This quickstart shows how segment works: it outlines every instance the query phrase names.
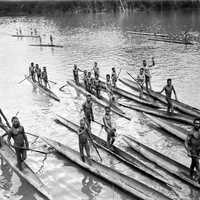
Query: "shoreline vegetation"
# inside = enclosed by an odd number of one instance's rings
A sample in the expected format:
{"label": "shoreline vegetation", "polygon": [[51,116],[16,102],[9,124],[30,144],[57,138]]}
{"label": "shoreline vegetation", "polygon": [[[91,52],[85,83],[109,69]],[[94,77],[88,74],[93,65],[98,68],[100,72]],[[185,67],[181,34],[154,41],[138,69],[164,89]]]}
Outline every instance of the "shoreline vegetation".
{"label": "shoreline vegetation", "polygon": [[[179,9],[200,9],[200,0],[48,0],[36,0],[38,1],[24,0],[25,1],[18,0],[14,1],[14,0],[5,1],[0,0],[0,16],[6,16],[37,15],[42,15],[53,14],[62,13],[60,14],[69,13],[78,13],[82,12],[85,13],[108,12],[117,12],[125,10],[123,9],[132,10],[145,10],[149,11],[154,10],[159,11]],[[123,8],[122,6],[123,3]]]}

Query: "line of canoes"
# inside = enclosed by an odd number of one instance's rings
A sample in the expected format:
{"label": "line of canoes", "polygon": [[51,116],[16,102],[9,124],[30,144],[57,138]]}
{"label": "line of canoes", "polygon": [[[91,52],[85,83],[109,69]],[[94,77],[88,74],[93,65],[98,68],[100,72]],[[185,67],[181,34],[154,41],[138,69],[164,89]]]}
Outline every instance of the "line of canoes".
{"label": "line of canoes", "polygon": [[[172,160],[134,140],[130,137],[124,137],[129,146],[137,152],[131,154],[126,152],[118,147],[114,146],[114,149],[107,149],[106,142],[94,134],[93,138],[99,148],[113,156],[117,159],[124,163],[124,166],[128,166],[128,169],[134,170],[142,176],[150,177],[153,180],[164,186],[165,185],[164,189],[165,193],[149,186],[133,177],[123,173],[120,169],[116,170],[112,169],[105,163],[100,163],[97,161],[92,160],[91,162],[83,163],[80,159],[78,152],[58,142],[45,138],[41,138],[47,143],[63,155],[70,159],[77,164],[95,174],[105,179],[131,194],[139,199],[175,199],[175,196],[169,197],[166,191],[166,187],[169,194],[169,188],[174,188],[174,185],[170,185],[167,181],[156,169],[152,169],[138,158],[139,155],[144,156],[150,163],[158,165],[161,170],[165,171],[179,179],[199,189],[200,185],[189,178],[188,174],[188,168]],[[200,116],[200,111],[188,105],[178,102],[173,102],[178,113],[172,116],[168,115],[163,111],[158,109],[166,104],[164,96],[151,91],[150,93],[151,101],[141,99],[135,95],[118,87],[112,91],[117,95],[141,104],[141,106],[137,106],[124,104],[116,104],[111,107],[112,112],[128,120],[132,119],[118,106],[123,106],[142,112],[148,113],[160,117],[158,118],[147,115],[153,121],[158,125],[182,140],[186,137],[187,131],[184,132],[185,136],[177,126],[173,126],[170,122],[160,118],[164,118],[189,124],[192,124],[192,121],[196,116]],[[77,125],[67,120],[60,116],[57,116],[56,121],[68,128],[74,132],[78,129]],[[38,88],[47,95],[58,101],[59,99],[56,95],[49,90],[45,89],[38,84],[35,84],[31,79],[26,76],[27,79],[33,86]],[[76,85],[73,81],[69,81],[66,83],[81,93],[86,96],[88,93],[82,85]],[[105,107],[109,105],[108,99],[104,98],[99,99],[91,94],[93,101],[99,105]],[[125,79],[120,79],[121,82],[135,90],[138,90],[137,84],[132,81]],[[102,81],[102,89],[105,90],[105,83]],[[173,170],[168,165],[175,166]],[[141,147],[145,149],[145,150],[141,152]],[[154,160],[156,154],[158,158]],[[166,165],[162,164],[163,161]],[[52,198],[48,197],[46,198],[50,199]],[[140,148],[138,149],[138,144]],[[15,159],[12,158],[11,161]],[[147,92],[145,92],[148,96]],[[29,181],[33,186],[33,184]]]}

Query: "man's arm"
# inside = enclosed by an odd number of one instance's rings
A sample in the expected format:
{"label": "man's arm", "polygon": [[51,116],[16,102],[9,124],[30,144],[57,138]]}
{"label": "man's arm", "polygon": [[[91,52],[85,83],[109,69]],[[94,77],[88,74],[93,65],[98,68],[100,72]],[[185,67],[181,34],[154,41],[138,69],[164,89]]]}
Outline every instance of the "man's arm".
{"label": "man's arm", "polygon": [[163,89],[158,93],[162,94],[162,93],[165,89],[165,87],[163,87]]}
{"label": "man's arm", "polygon": [[24,139],[26,146],[26,148],[29,148],[29,143],[25,132],[23,127],[22,126],[22,130],[24,138]]}

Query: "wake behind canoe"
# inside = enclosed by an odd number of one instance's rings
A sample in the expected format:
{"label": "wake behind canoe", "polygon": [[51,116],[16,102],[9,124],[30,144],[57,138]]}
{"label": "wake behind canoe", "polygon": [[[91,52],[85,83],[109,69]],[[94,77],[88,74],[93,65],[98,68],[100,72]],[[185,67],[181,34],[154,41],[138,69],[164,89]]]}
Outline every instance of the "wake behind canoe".
{"label": "wake behind canoe", "polygon": [[33,86],[39,89],[48,96],[57,101],[60,101],[60,99],[50,90],[46,88],[45,88],[39,84],[37,83],[39,82],[33,82],[30,76],[25,75],[26,80],[30,82]]}
{"label": "wake behind canoe", "polygon": [[57,45],[45,44],[31,44],[28,46],[41,47],[49,47],[58,48],[62,48],[65,47],[61,45]]}
{"label": "wake behind canoe", "polygon": [[25,162],[24,162],[23,166],[23,170],[21,171],[16,167],[17,163],[17,160],[16,155],[12,149],[4,142],[1,148],[0,149],[0,153],[1,155],[15,172],[32,186],[43,196],[50,200],[53,200],[53,198],[50,194],[50,193],[46,187],[37,176]]}

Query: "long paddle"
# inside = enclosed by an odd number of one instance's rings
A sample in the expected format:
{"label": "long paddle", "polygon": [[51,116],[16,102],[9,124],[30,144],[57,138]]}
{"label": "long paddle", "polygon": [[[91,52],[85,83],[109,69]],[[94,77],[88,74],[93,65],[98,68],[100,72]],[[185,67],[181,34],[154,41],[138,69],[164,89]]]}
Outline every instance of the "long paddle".
{"label": "long paddle", "polygon": [[20,84],[32,75],[28,75],[30,76],[26,77],[22,80],[17,83]]}
{"label": "long paddle", "polygon": [[125,72],[138,84],[141,88],[142,86],[138,81],[137,79],[132,76],[129,72]]}
{"label": "long paddle", "polygon": [[54,84],[58,84],[56,82],[49,80],[49,82],[53,83]]}
{"label": "long paddle", "polygon": [[2,110],[3,109],[0,109],[0,113],[4,119],[8,127],[11,128],[11,127],[7,119]]}
{"label": "long paddle", "polygon": [[118,79],[122,69],[121,67],[117,76],[117,80]]}
{"label": "long paddle", "polygon": [[89,137],[91,142],[97,153],[99,157],[101,162],[102,162],[102,159],[96,145],[93,141],[93,140],[90,134],[89,133]]}
{"label": "long paddle", "polygon": [[14,145],[10,145],[14,148],[17,148],[23,150],[31,151],[43,154],[45,154],[45,155],[49,153],[50,152],[46,152],[33,149],[20,147]]}
{"label": "long paddle", "polygon": [[65,84],[58,89],[61,91],[63,91],[63,88],[68,85],[68,84],[69,83]]}

